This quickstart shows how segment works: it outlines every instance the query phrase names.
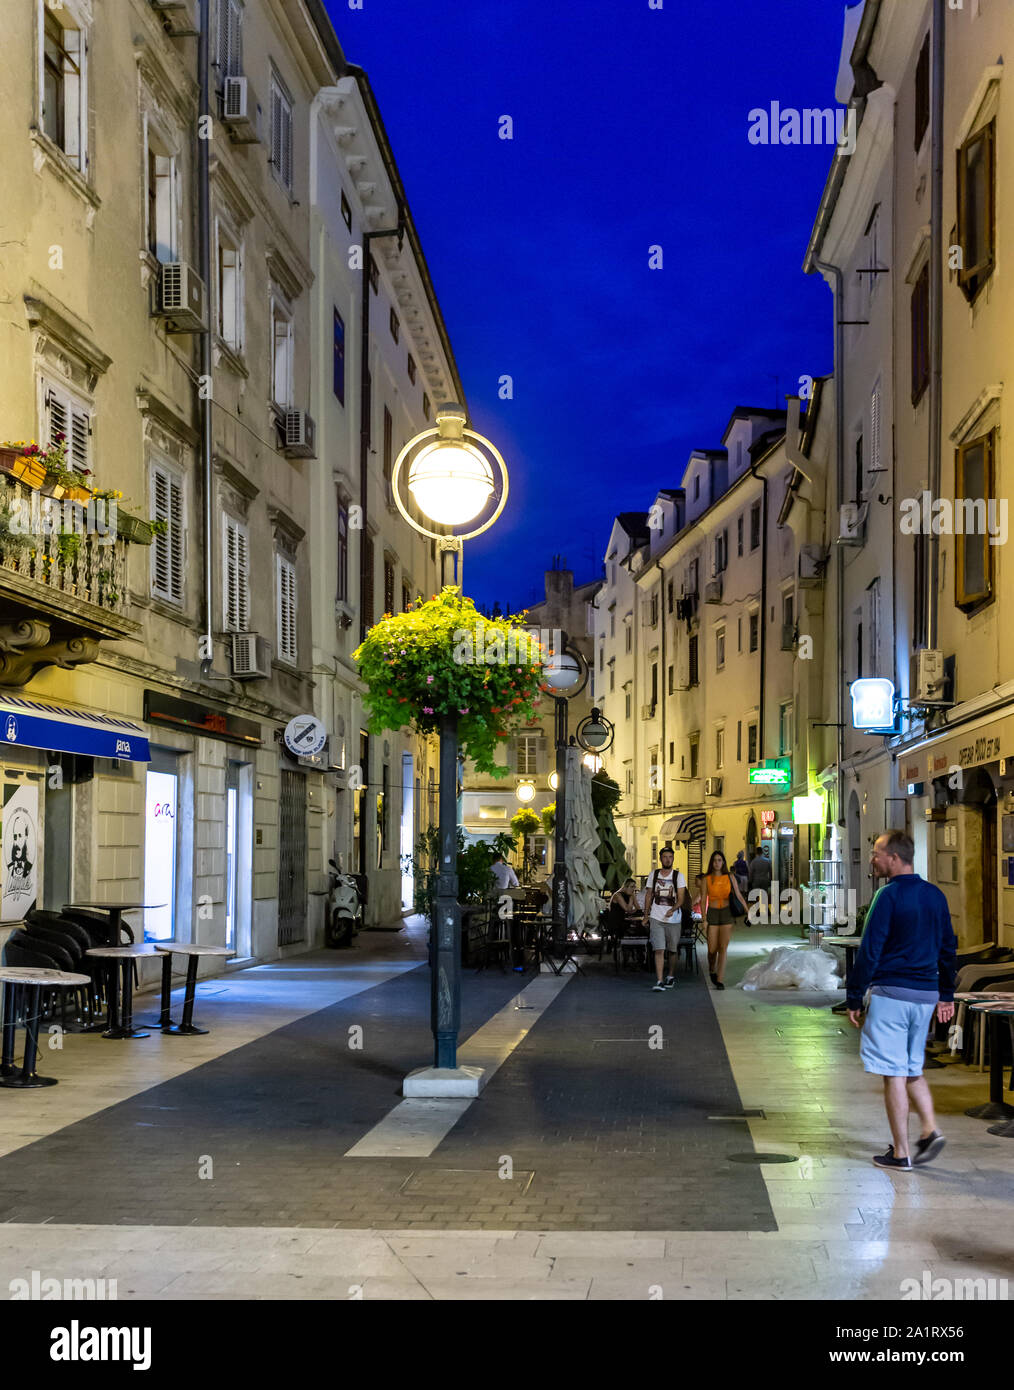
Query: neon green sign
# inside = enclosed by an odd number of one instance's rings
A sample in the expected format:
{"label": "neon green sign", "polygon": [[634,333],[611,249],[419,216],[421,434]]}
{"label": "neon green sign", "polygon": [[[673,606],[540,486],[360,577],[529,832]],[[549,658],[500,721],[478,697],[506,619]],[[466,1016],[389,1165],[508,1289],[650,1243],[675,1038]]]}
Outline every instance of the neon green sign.
{"label": "neon green sign", "polygon": [[748,776],[750,784],[759,785],[789,786],[790,782],[790,774],[785,768],[763,766],[750,768]]}

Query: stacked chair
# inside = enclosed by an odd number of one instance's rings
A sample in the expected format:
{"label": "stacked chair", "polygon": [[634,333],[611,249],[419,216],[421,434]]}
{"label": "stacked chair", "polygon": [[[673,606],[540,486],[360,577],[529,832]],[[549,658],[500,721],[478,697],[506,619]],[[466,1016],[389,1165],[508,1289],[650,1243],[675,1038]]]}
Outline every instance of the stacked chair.
{"label": "stacked chair", "polygon": [[[91,947],[108,945],[108,919],[98,914],[81,911],[58,913],[33,908],[26,916],[23,928],[17,930],[8,938],[4,951],[4,963],[13,966],[56,969],[89,975],[90,984],[74,989],[43,990],[41,997],[41,1019],[48,1022],[59,1021],[66,1031],[78,1031],[95,1025],[105,1014],[107,1007],[105,961],[85,955]],[[133,940],[131,929],[124,924],[124,934]]]}

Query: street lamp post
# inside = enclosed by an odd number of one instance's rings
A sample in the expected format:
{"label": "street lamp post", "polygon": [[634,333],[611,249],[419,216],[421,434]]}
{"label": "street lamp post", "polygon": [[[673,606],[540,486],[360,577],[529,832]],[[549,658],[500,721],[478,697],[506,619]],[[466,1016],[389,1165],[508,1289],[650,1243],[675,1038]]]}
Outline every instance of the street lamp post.
{"label": "street lamp post", "polygon": [[[435,427],[419,434],[405,445],[395,461],[391,482],[394,500],[402,516],[414,530],[438,543],[441,554],[441,584],[462,582],[462,542],[486,531],[500,516],[508,495],[508,474],[503,458],[489,440],[466,428],[466,411],[451,403],[437,408]],[[460,1021],[461,942],[457,866],[458,797],[458,731],[456,715],[445,714],[440,719],[439,858],[431,956],[431,1025],[434,1041],[434,1067],[421,1070],[404,1079],[403,1094],[420,1096],[477,1095],[481,1069],[457,1067],[457,1044]],[[444,530],[434,531],[411,515],[400,494],[399,481],[407,464],[407,488],[422,515]],[[453,534],[453,527],[473,522],[496,496],[495,468],[500,473],[500,496],[487,519],[462,534]]]}
{"label": "street lamp post", "polygon": [[561,634],[561,647],[544,669],[544,680],[554,698],[555,712],[554,729],[557,779],[553,877],[552,884],[552,921],[553,953],[557,958],[566,955],[568,891],[566,872],[566,756],[568,744],[568,701],[583,690],[588,678],[588,667],[580,653],[568,646],[565,632]]}

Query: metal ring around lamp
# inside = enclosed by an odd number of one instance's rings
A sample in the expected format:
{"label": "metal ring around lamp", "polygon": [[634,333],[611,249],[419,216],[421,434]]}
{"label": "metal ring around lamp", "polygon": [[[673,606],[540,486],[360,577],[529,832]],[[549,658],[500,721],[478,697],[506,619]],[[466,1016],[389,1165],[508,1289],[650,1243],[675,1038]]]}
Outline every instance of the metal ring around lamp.
{"label": "metal ring around lamp", "polygon": [[439,427],[434,427],[419,434],[403,446],[397,457],[392,471],[391,486],[395,503],[403,518],[418,532],[434,540],[460,542],[474,538],[492,526],[503,511],[508,495],[509,483],[506,465],[502,456],[493,444],[483,436],[469,429],[462,429],[461,437],[475,441],[490,452],[500,471],[503,485],[500,500],[495,510],[483,524],[472,530],[461,534],[434,531],[423,525],[410,515],[401,499],[398,484],[402,467],[411,452],[430,440],[441,437]]}

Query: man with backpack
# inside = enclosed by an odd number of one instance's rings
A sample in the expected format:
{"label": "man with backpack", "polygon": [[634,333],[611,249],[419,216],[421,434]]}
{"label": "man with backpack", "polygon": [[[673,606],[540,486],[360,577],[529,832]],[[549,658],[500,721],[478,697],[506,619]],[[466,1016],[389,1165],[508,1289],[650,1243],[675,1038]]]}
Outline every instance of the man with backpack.
{"label": "man with backpack", "polygon": [[649,875],[646,886],[643,919],[645,927],[650,927],[650,942],[654,955],[656,982],[652,988],[658,993],[675,987],[675,975],[664,976],[664,959],[667,948],[674,960],[678,952],[682,926],[682,911],[686,898],[687,885],[683,874],[674,868],[674,851],[667,847],[662,849],[659,856],[660,866]]}

